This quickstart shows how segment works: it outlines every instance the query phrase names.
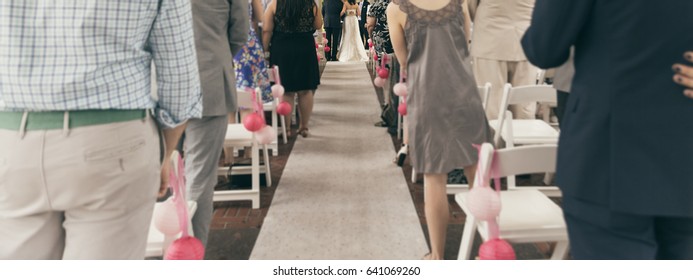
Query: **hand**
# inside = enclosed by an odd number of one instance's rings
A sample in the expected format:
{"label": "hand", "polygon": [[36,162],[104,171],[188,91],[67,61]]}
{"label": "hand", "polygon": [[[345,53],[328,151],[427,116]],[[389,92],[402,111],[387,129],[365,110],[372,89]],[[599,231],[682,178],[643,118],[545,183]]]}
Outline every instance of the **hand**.
{"label": "hand", "polygon": [[170,160],[167,157],[163,162],[161,168],[161,182],[158,194],[158,198],[162,198],[166,195],[169,183],[170,166],[171,164]]}
{"label": "hand", "polygon": [[[686,87],[687,89],[684,90],[684,94],[688,97],[693,99],[693,67],[681,64],[675,64],[672,69],[676,73],[673,78],[676,83]],[[693,52],[686,52],[684,56],[688,61],[693,62]]]}

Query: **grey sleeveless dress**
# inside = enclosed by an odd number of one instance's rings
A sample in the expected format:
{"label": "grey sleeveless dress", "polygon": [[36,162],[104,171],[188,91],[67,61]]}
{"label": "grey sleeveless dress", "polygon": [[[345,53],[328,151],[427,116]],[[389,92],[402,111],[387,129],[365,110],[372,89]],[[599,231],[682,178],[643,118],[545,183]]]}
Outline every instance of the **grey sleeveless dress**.
{"label": "grey sleeveless dress", "polygon": [[421,9],[406,0],[393,0],[407,16],[407,22],[404,30],[409,53],[408,59],[407,78],[408,95],[407,100],[409,139],[411,162],[416,171],[424,173],[444,173],[477,163],[478,157],[477,150],[473,145],[491,141],[492,136],[473,74],[467,41],[464,32],[464,18],[462,8],[462,0],[451,0],[449,4],[442,9],[433,11]]}

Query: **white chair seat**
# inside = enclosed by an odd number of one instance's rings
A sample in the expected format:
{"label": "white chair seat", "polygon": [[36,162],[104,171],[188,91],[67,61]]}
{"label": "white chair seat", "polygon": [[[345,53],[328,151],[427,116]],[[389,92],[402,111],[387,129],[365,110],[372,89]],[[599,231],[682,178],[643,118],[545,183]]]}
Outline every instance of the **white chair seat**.
{"label": "white chair seat", "polygon": [[[514,191],[505,191],[501,192],[502,209],[499,217],[500,237],[511,242],[523,243],[532,242],[537,242],[549,240],[556,241],[567,240],[566,226],[563,218],[563,214],[561,208],[540,191],[534,190],[516,190]],[[467,193],[457,194],[455,198],[459,205],[466,208]],[[486,240],[488,231],[486,223],[479,223],[479,232],[485,241]],[[541,235],[537,235],[537,230],[541,230]],[[467,214],[469,209],[464,209]]]}
{"label": "white chair seat", "polygon": [[[512,122],[513,143],[516,145],[533,144],[557,144],[558,142],[559,132],[549,124],[542,120],[528,119],[513,119]],[[492,128],[497,131],[498,127],[498,120],[490,120],[489,123]]]}
{"label": "white chair seat", "polygon": [[[159,257],[163,256],[166,249],[174,240],[180,237],[180,234],[173,236],[166,236],[155,227],[154,223],[154,219],[152,219],[150,223],[149,231],[148,236],[145,257]],[[197,206],[195,201],[188,201],[188,214],[191,219],[196,211]],[[194,236],[194,234],[191,223],[189,223],[188,231],[189,235]],[[155,203],[155,209],[160,207],[161,203]]]}
{"label": "white chair seat", "polygon": [[227,131],[225,137],[224,145],[229,146],[248,146],[252,145],[253,137],[253,133],[245,129],[245,127],[241,124],[229,124],[227,127]]}

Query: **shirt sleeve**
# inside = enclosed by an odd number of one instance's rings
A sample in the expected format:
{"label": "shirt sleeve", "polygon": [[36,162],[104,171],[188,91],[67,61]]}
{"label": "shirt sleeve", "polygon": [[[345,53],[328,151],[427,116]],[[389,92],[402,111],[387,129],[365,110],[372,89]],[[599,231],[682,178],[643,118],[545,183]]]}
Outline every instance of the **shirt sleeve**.
{"label": "shirt sleeve", "polygon": [[570,49],[576,42],[588,20],[594,4],[594,0],[565,1],[559,0],[538,0],[536,2],[530,26],[524,35],[521,41],[525,55],[531,63],[541,68],[546,69],[553,68],[562,65],[568,58],[570,53]]}
{"label": "shirt sleeve", "polygon": [[202,98],[193,32],[192,14],[190,0],[162,0],[160,3],[159,12],[153,24],[149,39],[156,71],[158,101],[155,110],[157,120],[165,127],[171,128],[177,126],[191,118],[200,118],[202,114]]}

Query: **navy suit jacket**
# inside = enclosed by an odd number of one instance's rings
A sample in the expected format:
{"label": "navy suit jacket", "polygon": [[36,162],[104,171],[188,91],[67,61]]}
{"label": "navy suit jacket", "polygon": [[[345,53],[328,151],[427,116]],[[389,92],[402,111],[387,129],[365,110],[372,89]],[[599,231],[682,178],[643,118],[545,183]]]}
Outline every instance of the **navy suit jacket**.
{"label": "navy suit jacket", "polygon": [[340,14],[342,10],[343,6],[343,2],[340,0],[325,0],[323,4],[324,27],[329,28],[340,28],[342,27]]}
{"label": "navy suit jacket", "polygon": [[693,0],[550,0],[537,0],[531,25],[522,40],[525,53],[530,62],[544,69],[559,66],[568,59],[570,47],[575,45],[575,75],[562,126],[557,167],[557,182],[566,196],[609,207],[613,211],[644,215],[693,216],[693,101],[683,95],[684,88],[673,82],[672,64],[685,62],[683,52],[693,50]]}

